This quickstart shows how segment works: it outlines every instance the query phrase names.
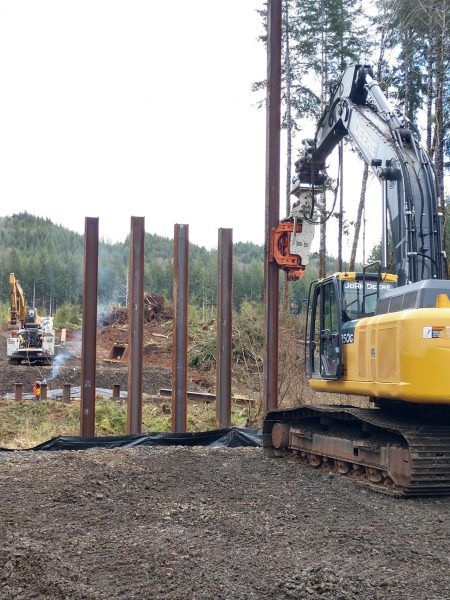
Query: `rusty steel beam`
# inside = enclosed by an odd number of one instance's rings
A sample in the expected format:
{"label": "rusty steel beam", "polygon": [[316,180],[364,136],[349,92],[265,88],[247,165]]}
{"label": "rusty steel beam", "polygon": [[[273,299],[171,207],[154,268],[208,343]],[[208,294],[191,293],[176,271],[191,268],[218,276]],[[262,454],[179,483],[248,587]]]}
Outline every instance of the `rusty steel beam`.
{"label": "rusty steel beam", "polygon": [[22,401],[23,399],[23,384],[21,383],[15,383],[15,401]]}
{"label": "rusty steel beam", "polygon": [[143,384],[142,380],[143,360],[144,297],[144,257],[145,235],[145,217],[131,217],[130,251],[130,272],[129,325],[129,335],[128,346],[129,350],[128,373],[127,425],[127,434],[140,434],[142,429],[142,392]]}
{"label": "rusty steel beam", "polygon": [[187,333],[188,307],[188,264],[189,242],[189,226],[185,224],[176,224],[174,230],[173,290],[173,332],[172,369],[173,390],[172,401],[172,432],[185,432],[187,420]]}
{"label": "rusty steel beam", "polygon": [[71,385],[69,384],[63,384],[63,402],[69,404],[70,404],[71,398]]}
{"label": "rusty steel beam", "polygon": [[98,258],[99,224],[98,218],[88,218],[85,221],[84,262],[83,307],[81,365],[81,390],[80,413],[80,436],[85,437],[93,437],[95,433],[95,402],[96,380],[96,351],[97,329],[97,303],[98,281]]}
{"label": "rusty steel beam", "polygon": [[121,388],[120,384],[113,384],[112,394],[112,398],[115,399],[120,399],[120,394]]}
{"label": "rusty steel beam", "polygon": [[264,413],[278,406],[278,344],[279,322],[279,273],[277,264],[270,258],[270,244],[272,229],[278,225],[280,216],[279,202],[280,198],[280,114],[281,92],[281,32],[282,0],[268,0],[268,11],[267,80],[266,129],[266,177],[265,200],[265,268],[264,289],[265,311],[264,324],[263,407]]}
{"label": "rusty steel beam", "polygon": [[48,394],[47,396],[48,387],[47,383],[41,383],[40,390],[40,400],[47,400]]}
{"label": "rusty steel beam", "polygon": [[218,237],[218,262],[217,285],[217,316],[216,320],[217,328],[216,361],[216,423],[218,428],[225,428],[231,426],[231,367],[232,345],[232,256],[233,250],[232,229],[219,228]]}

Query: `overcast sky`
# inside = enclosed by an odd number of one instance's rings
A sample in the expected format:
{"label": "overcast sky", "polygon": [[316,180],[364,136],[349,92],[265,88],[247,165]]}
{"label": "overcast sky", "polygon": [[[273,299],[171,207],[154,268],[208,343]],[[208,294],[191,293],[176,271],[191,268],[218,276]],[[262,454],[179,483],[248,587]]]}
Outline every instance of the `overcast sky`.
{"label": "overcast sky", "polygon": [[[225,2],[202,0],[159,2],[152,0],[71,0],[24,0],[17,2],[0,0],[0,76],[2,84],[0,99],[0,170],[1,216],[24,210],[49,219],[82,233],[85,216],[99,216],[102,238],[120,242],[128,233],[130,216],[145,216],[147,231],[172,237],[174,222],[190,224],[191,241],[209,247],[217,245],[217,227],[233,227],[235,241],[264,242],[265,113],[256,106],[261,96],[251,91],[251,82],[265,78],[266,60],[264,47],[257,41],[262,25],[256,10],[263,0],[229,0]],[[362,167],[356,158],[346,159],[346,194],[349,219],[356,211]],[[378,181],[369,184],[368,249],[378,240]],[[334,255],[338,251],[334,219],[327,249]],[[345,244],[344,259],[350,255],[350,241]],[[297,137],[293,146],[300,146],[301,136]]]}

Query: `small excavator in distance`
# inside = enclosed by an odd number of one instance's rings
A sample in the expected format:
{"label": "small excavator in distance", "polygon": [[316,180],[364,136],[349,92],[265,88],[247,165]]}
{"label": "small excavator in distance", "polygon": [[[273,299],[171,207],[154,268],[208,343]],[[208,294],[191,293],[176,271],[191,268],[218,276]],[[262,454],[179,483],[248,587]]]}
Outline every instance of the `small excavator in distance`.
{"label": "small excavator in distance", "polygon": [[10,291],[10,307],[9,326],[12,331],[7,340],[7,356],[11,364],[21,364],[23,360],[30,364],[43,363],[51,363],[55,350],[55,335],[53,327],[53,317],[40,317],[34,307],[27,307],[25,295],[21,285],[14,273],[10,273],[9,281]]}
{"label": "small excavator in distance", "polygon": [[[293,206],[291,215],[271,233],[271,258],[293,279],[301,277],[308,263],[316,216],[316,194],[323,192],[326,180],[326,159],[344,137],[350,139],[381,184],[382,224],[381,261],[365,267],[362,272],[337,273],[311,283],[309,294],[305,341],[305,359],[310,387],[319,392],[369,397],[372,408],[358,408],[347,404],[307,405],[270,411],[266,416],[263,428],[263,444],[267,453],[279,456],[293,454],[311,466],[325,468],[351,477],[379,491],[402,497],[450,495],[450,283],[447,279],[446,257],[442,247],[442,218],[434,168],[420,141],[414,126],[398,111],[394,111],[375,80],[370,65],[353,65],[348,67],[332,93],[330,102],[319,120],[314,139],[305,141],[303,150],[297,163],[292,192],[298,199]],[[388,214],[393,244],[396,273],[388,273]]]}

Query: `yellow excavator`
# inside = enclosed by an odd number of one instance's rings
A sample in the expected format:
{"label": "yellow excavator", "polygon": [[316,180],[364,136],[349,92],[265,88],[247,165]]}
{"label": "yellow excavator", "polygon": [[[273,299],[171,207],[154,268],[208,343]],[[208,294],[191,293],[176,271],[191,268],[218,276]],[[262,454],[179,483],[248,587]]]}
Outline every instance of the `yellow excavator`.
{"label": "yellow excavator", "polygon": [[21,285],[14,273],[10,273],[9,281],[10,289],[10,305],[9,326],[12,331],[7,340],[7,356],[11,364],[20,364],[25,361],[30,364],[43,363],[51,363],[54,356],[55,336],[52,317],[40,317],[35,307],[27,307],[25,295]]}
{"label": "yellow excavator", "polygon": [[[419,140],[417,131],[402,114],[392,109],[367,65],[354,65],[347,68],[318,124],[314,139],[305,141],[303,151],[297,163],[292,192],[297,198],[290,217],[273,231],[271,257],[293,279],[301,277],[307,267],[314,228],[318,224],[316,196],[325,190],[327,157],[344,137],[350,139],[381,184],[382,231],[381,261],[365,267],[361,272],[339,273],[312,282],[309,293],[305,342],[305,359],[310,387],[321,393],[367,396],[372,408],[358,408],[349,404],[307,405],[270,411],[266,416],[263,428],[263,444],[267,453],[282,456],[293,454],[313,467],[327,469],[353,478],[377,490],[402,497],[450,495],[450,283],[447,279],[446,257],[442,247],[442,218],[434,168]],[[394,252],[395,273],[388,273],[388,225],[389,220]]]}
{"label": "yellow excavator", "polygon": [[18,279],[16,278],[14,273],[10,273],[9,279],[10,293],[10,304],[9,325],[13,328],[20,327],[24,327],[28,324],[34,324],[39,325],[40,321],[40,318],[35,308],[27,308],[25,295],[22,287]]}

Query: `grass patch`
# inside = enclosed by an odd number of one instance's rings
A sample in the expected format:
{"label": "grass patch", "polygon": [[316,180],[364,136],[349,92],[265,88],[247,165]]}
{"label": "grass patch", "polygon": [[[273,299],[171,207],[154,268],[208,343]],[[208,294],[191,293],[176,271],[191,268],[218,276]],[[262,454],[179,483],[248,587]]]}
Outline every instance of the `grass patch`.
{"label": "grass patch", "polygon": [[[48,400],[38,402],[28,401],[17,402],[9,400],[0,399],[0,446],[10,448],[28,448],[60,435],[79,435],[79,402],[75,401],[68,405],[56,401]],[[127,413],[126,404],[107,399],[97,398],[95,411],[96,436],[119,435],[126,433]],[[215,429],[215,405],[199,404],[188,406],[187,430],[194,432]],[[143,432],[170,431],[172,417],[163,410],[163,406],[145,402],[143,406]],[[232,423],[237,426],[244,426],[249,413],[245,407],[235,406],[232,411]]]}

